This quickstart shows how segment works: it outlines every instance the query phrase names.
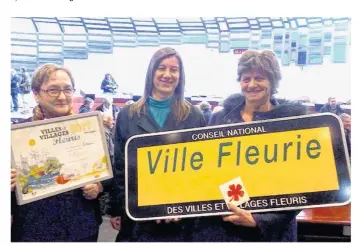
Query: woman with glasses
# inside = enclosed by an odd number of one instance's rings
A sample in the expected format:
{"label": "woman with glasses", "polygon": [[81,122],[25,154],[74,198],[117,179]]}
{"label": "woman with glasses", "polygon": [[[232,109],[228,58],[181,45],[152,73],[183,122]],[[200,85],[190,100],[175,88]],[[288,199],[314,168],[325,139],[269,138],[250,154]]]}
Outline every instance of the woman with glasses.
{"label": "woman with glasses", "polygon": [[[12,211],[13,220],[12,225],[12,241],[23,242],[54,242],[58,241],[67,242],[96,242],[98,237],[99,226],[102,220],[99,208],[98,196],[104,187],[99,183],[89,184],[82,188],[74,190],[53,196],[27,204],[21,206],[17,206],[14,194],[16,175],[16,171],[11,169]],[[39,68],[34,74],[32,80],[32,90],[36,101],[38,105],[33,109],[33,117],[26,121],[35,121],[70,115],[73,115],[72,102],[75,87],[74,80],[69,70],[59,67],[54,64],[45,64]]]}

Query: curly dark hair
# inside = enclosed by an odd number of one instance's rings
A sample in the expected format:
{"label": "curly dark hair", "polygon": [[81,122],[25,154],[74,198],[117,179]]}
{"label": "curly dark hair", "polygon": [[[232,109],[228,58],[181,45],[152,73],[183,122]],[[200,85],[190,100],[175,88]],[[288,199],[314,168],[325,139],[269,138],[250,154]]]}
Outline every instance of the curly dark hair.
{"label": "curly dark hair", "polygon": [[267,50],[257,51],[259,50],[248,50],[243,52],[240,58],[238,63],[237,74],[237,81],[240,82],[243,73],[248,72],[254,69],[262,71],[267,77],[270,83],[271,87],[272,94],[277,93],[277,88],[279,87],[279,83],[282,78],[280,67],[278,62],[277,57],[273,51]]}

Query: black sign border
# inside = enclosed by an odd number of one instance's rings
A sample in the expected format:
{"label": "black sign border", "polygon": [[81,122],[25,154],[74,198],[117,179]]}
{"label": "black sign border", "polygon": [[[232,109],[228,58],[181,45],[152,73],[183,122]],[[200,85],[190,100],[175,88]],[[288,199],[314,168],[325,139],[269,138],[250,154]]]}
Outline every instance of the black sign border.
{"label": "black sign border", "polygon": [[[125,149],[125,161],[126,159],[125,173],[126,212],[129,217],[137,221],[155,220],[155,219],[176,217],[180,218],[187,217],[206,216],[225,215],[230,213],[226,207],[218,213],[205,211],[198,211],[198,205],[203,204],[209,204],[224,203],[224,200],[157,205],[138,207],[137,180],[137,150],[134,146],[138,146],[138,148],[178,143],[191,142],[208,141],[204,140],[195,141],[191,139],[192,134],[199,133],[212,130],[216,131],[221,130],[227,126],[227,130],[244,128],[258,126],[263,126],[268,133],[272,133],[296,130],[310,129],[320,127],[329,127],[332,140],[332,145],[335,158],[338,178],[340,189],[335,191],[315,192],[286,195],[280,195],[249,198],[251,201],[255,200],[287,198],[304,196],[308,202],[300,206],[289,207],[280,205],[262,209],[250,207],[245,209],[251,212],[265,212],[287,210],[292,210],[317,207],[342,206],[350,203],[350,192],[343,192],[350,189],[351,185],[350,172],[350,165],[345,136],[341,120],[338,116],[330,113],[324,113],[318,114],[284,118],[233,124],[212,126],[205,127],[157,133],[137,135],[133,136],[127,141]],[[196,212],[167,215],[167,207],[187,206],[194,205]],[[226,135],[216,139],[229,138],[233,138]],[[288,127],[285,127],[285,121],[289,121]],[[253,135],[264,134],[262,133],[251,134]],[[240,135],[234,137],[240,137]],[[130,159],[129,157],[135,157]]]}

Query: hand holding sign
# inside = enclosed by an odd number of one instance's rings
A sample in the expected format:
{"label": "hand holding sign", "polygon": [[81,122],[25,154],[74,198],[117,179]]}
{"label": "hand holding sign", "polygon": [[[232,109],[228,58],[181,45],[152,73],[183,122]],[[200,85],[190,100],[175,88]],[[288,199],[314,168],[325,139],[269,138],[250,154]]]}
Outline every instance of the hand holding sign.
{"label": "hand holding sign", "polygon": [[92,200],[98,197],[99,193],[101,192],[102,186],[98,181],[97,183],[91,184],[89,184],[81,188],[83,190],[83,194],[86,199],[91,200]]}
{"label": "hand holding sign", "polygon": [[250,212],[243,209],[238,208],[238,206],[250,200],[250,199],[243,183],[240,177],[238,177],[220,186],[220,190],[229,209],[235,213],[233,215],[225,216],[223,217],[224,221],[230,222],[236,225],[240,225],[248,227],[256,227],[256,223],[252,216]]}
{"label": "hand holding sign", "polygon": [[[171,222],[178,222],[182,219],[178,218],[173,218],[169,219],[165,219],[164,222],[167,224]],[[156,220],[156,223],[159,224],[164,220]]]}
{"label": "hand holding sign", "polygon": [[112,217],[110,220],[110,222],[113,228],[114,229],[118,231],[120,230],[121,224],[121,217],[119,216],[115,217]]}
{"label": "hand holding sign", "polygon": [[243,209],[238,208],[237,206],[232,203],[229,203],[227,204],[231,211],[235,212],[234,213],[233,215],[225,216],[223,218],[224,221],[227,221],[232,223],[236,225],[239,225],[249,227],[256,227],[257,225],[255,221],[250,212]]}
{"label": "hand holding sign", "polygon": [[231,203],[235,205],[236,206],[240,205],[250,200],[249,196],[242,181],[240,177],[238,177],[227,182],[219,187],[220,189],[226,204]]}

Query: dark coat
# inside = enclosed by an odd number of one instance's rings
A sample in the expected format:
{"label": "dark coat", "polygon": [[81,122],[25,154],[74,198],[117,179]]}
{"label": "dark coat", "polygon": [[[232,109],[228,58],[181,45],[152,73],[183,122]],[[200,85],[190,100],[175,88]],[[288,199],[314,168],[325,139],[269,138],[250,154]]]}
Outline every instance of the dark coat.
{"label": "dark coat", "polygon": [[88,106],[84,105],[81,105],[79,109],[79,113],[84,113],[91,112],[91,110]]}
{"label": "dark coat", "polygon": [[146,103],[146,112],[139,115],[135,114],[132,118],[128,115],[130,106],[126,106],[122,108],[117,118],[115,133],[115,147],[114,170],[114,179],[115,183],[111,193],[111,201],[109,214],[112,216],[121,216],[122,222],[121,221],[122,228],[117,240],[126,241],[153,242],[158,241],[189,241],[186,236],[190,236],[191,225],[194,219],[184,219],[177,223],[162,224],[158,224],[154,221],[144,222],[135,222],[130,220],[127,216],[124,209],[125,195],[125,190],[124,186],[125,180],[125,161],[124,156],[125,148],[125,144],[128,139],[134,135],[191,128],[202,127],[206,125],[204,118],[200,110],[193,106],[187,119],[179,124],[177,124],[173,116],[172,109],[166,120],[163,130],[159,128],[150,111]]}
{"label": "dark coat", "polygon": [[19,82],[21,81],[21,77],[17,74],[11,76],[11,95],[15,95],[19,94]]}
{"label": "dark coat", "polygon": [[349,156],[351,159],[351,131],[347,129],[345,129],[345,134],[347,147]]}
{"label": "dark coat", "polygon": [[111,161],[112,160],[114,156],[114,136],[113,129],[108,128],[110,127],[104,126],[105,135],[110,156]]}
{"label": "dark coat", "polygon": [[[235,225],[229,222],[224,222],[221,217],[211,217],[199,218],[196,225],[193,236],[193,241],[197,242],[201,241],[216,242],[266,241],[297,241],[297,232],[296,215],[301,211],[285,211],[283,212],[257,213],[253,213],[253,217],[257,224],[257,228],[249,228]],[[240,94],[236,94],[231,96],[224,101],[224,109],[214,114],[209,124],[212,125],[217,125],[243,122],[240,112],[244,105],[244,97]],[[293,104],[289,103],[278,105],[277,100],[271,100],[272,104],[276,106],[271,111],[265,112],[254,112],[253,121],[258,120],[273,119],[306,114],[306,108],[299,104]]]}
{"label": "dark coat", "polygon": [[[116,115],[119,110],[119,109],[116,105],[112,104],[112,111],[113,119],[116,119]],[[99,111],[104,112],[103,108],[103,104],[99,105],[96,109],[96,111]]]}
{"label": "dark coat", "polygon": [[[115,93],[118,87],[117,82],[116,84],[113,80],[111,81],[110,81],[106,79],[104,79],[101,84],[101,89],[102,89],[104,93]],[[112,86],[111,88],[107,88],[107,86],[110,86],[108,85]]]}
{"label": "dark coat", "polygon": [[[333,111],[330,106],[329,104],[325,104],[321,109],[320,112],[323,113],[328,112],[333,113]],[[343,113],[344,113],[344,111],[341,107],[341,106],[337,104],[336,107],[336,114],[339,115]]]}
{"label": "dark coat", "polygon": [[209,109],[205,111],[202,111],[204,117],[207,124],[209,124],[210,118],[211,120],[212,113],[211,109]]}
{"label": "dark coat", "polygon": [[21,74],[20,73],[21,80],[19,84],[19,89],[21,94],[29,94],[31,91],[31,80],[30,75],[26,72]]}
{"label": "dark coat", "polygon": [[[58,241],[67,242],[73,242],[85,239],[98,234],[99,226],[102,222],[99,203],[98,199],[90,200],[85,199],[82,189],[78,189],[46,198],[20,206],[16,204],[15,192],[11,192],[11,212],[13,216],[13,222],[11,230],[11,240],[14,242],[24,242],[28,241],[37,242],[54,242]],[[31,118],[25,121],[30,122]]]}

